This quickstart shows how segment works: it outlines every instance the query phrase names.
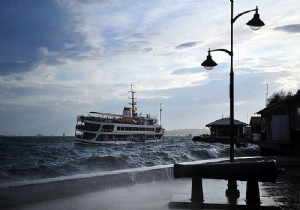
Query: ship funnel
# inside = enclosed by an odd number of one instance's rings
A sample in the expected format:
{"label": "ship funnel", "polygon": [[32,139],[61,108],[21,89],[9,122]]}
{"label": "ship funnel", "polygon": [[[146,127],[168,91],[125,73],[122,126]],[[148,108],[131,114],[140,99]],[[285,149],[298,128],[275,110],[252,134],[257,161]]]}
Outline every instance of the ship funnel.
{"label": "ship funnel", "polygon": [[128,107],[124,107],[123,112],[123,117],[132,117],[132,109]]}

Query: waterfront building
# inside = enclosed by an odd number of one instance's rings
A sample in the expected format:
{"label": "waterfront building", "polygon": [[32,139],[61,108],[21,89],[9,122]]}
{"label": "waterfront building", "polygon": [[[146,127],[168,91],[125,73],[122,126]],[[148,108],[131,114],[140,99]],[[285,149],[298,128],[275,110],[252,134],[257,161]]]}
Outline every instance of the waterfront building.
{"label": "waterfront building", "polygon": [[[230,118],[223,118],[216,120],[206,125],[210,130],[210,134],[211,138],[220,139],[229,139],[230,137]],[[243,130],[247,123],[242,122],[238,120],[234,120],[234,135],[235,139],[237,139],[243,137]]]}
{"label": "waterfront building", "polygon": [[300,155],[300,93],[290,97],[285,100],[279,102],[271,105],[257,112],[257,114],[260,114],[262,118],[262,132],[261,139],[258,143],[261,149],[263,155],[289,154]]}

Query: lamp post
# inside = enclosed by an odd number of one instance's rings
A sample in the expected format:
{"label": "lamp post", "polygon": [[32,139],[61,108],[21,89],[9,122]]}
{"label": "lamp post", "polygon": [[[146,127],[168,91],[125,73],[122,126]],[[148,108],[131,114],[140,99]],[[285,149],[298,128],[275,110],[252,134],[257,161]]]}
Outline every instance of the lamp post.
{"label": "lamp post", "polygon": [[[231,2],[231,49],[230,51],[226,49],[218,49],[208,50],[208,54],[207,58],[201,65],[205,67],[208,71],[214,68],[217,64],[212,58],[210,54],[211,52],[220,51],[226,52],[231,58],[230,77],[230,161],[234,163],[234,82],[233,61],[233,25],[236,20],[241,16],[250,12],[255,12],[254,17],[246,24],[249,25],[251,29],[256,30],[260,29],[265,24],[260,20],[258,12],[258,8],[246,11],[241,13],[234,17],[233,16],[233,12],[234,0],[230,0]],[[237,188],[236,180],[228,180],[228,188],[226,192],[227,197],[232,198],[238,198],[239,196],[239,192]]]}

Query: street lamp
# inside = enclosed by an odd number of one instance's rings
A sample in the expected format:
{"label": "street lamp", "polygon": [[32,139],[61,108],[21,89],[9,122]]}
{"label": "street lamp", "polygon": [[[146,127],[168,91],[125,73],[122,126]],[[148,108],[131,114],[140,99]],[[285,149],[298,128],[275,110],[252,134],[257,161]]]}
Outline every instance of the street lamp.
{"label": "street lamp", "polygon": [[[254,17],[246,24],[249,25],[251,29],[256,30],[260,29],[261,27],[265,25],[261,20],[260,20],[258,12],[258,8],[246,11],[241,13],[234,17],[233,16],[233,8],[234,0],[230,0],[231,2],[231,49],[230,51],[226,49],[220,49],[208,50],[208,54],[207,58],[201,65],[205,67],[207,70],[211,70],[218,64],[211,58],[213,57],[209,53],[216,51],[221,51],[225,52],[231,57],[230,80],[230,161],[234,163],[234,82],[233,61],[233,25],[236,20],[241,16],[250,12],[254,12],[255,11]],[[226,192],[227,197],[232,198],[238,198],[240,194],[239,195],[239,191],[237,188],[237,184],[236,180],[228,180],[228,188]]]}
{"label": "street lamp", "polygon": [[255,11],[257,12],[255,13],[253,18],[249,21],[248,21],[247,25],[249,25],[251,29],[257,31],[255,30],[259,30],[259,29],[266,24],[262,23],[264,22],[260,20],[258,12],[258,7],[256,7]]}

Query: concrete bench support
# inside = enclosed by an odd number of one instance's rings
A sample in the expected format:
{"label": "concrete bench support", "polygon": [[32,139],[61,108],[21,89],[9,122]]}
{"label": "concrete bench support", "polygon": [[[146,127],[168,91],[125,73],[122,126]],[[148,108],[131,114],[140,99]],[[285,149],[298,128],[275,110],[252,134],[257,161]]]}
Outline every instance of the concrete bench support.
{"label": "concrete bench support", "polygon": [[191,201],[195,203],[203,203],[204,200],[203,191],[202,178],[198,177],[193,177],[192,180],[192,186]]}
{"label": "concrete bench support", "polygon": [[[252,206],[259,206],[261,203],[260,199],[260,195],[258,181],[252,180],[248,181],[247,180],[246,193],[246,200],[247,205]],[[192,180],[192,184],[191,201],[194,203],[203,203],[204,201],[203,189],[202,178],[197,177],[193,177]]]}
{"label": "concrete bench support", "polygon": [[253,180],[249,180],[248,182],[247,180],[246,193],[246,201],[247,205],[254,206],[259,206],[261,203],[260,199],[260,195],[258,181]]}

